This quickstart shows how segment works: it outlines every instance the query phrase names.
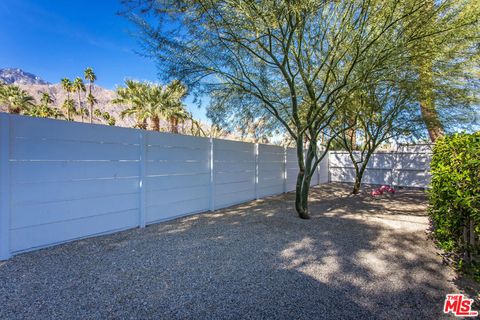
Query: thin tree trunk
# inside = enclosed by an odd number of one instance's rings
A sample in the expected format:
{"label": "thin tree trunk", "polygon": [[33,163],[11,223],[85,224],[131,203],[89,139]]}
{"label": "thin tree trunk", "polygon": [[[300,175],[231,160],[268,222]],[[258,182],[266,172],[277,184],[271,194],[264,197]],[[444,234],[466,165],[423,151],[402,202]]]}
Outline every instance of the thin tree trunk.
{"label": "thin tree trunk", "polygon": [[419,106],[420,104],[421,115],[427,129],[431,142],[435,142],[436,140],[444,135],[444,130],[435,106],[434,97],[433,86],[432,65],[431,61],[425,61],[423,65],[420,68],[419,78],[420,86],[420,99]]}
{"label": "thin tree trunk", "polygon": [[154,116],[151,118],[152,122],[152,130],[156,131],[160,131],[160,120],[158,116]]}
{"label": "thin tree trunk", "polygon": [[[358,164],[354,162],[355,171],[356,175],[355,180],[354,187],[352,191],[353,194],[357,194],[360,192],[362,180],[368,164],[370,158],[373,153],[373,150],[372,152],[368,151],[366,155],[364,160],[359,168]],[[352,162],[354,157],[352,155]]]}
{"label": "thin tree trunk", "polygon": [[429,105],[428,101],[420,101],[420,107],[421,111],[423,120],[425,122],[431,142],[435,142],[436,140],[444,135],[444,131],[442,126],[438,118],[438,116],[433,106]]}
{"label": "thin tree trunk", "polygon": [[82,124],[84,121],[84,116],[82,107],[81,102],[81,94],[79,90],[78,95],[79,109],[80,111]]}
{"label": "thin tree trunk", "polygon": [[[71,121],[70,111],[70,107],[68,103],[67,106],[67,115],[68,121]],[[67,100],[70,104],[69,94],[68,90],[67,93]]]}
{"label": "thin tree trunk", "polygon": [[141,120],[137,120],[137,127],[141,129],[146,130],[147,128],[147,119],[142,119],[144,120],[139,121]]}
{"label": "thin tree trunk", "polygon": [[314,171],[312,167],[316,151],[316,141],[309,141],[307,153],[305,158],[303,147],[302,138],[300,137],[297,141],[297,155],[299,167],[299,172],[297,176],[296,188],[295,207],[298,214],[300,218],[305,219],[310,219],[308,204],[308,200],[310,187],[311,178]]}
{"label": "thin tree trunk", "polygon": [[170,117],[170,131],[173,133],[178,133],[178,119],[177,119],[174,117]]}
{"label": "thin tree trunk", "polygon": [[[90,101],[90,113],[89,115],[91,125],[93,122],[93,101]],[[92,93],[92,84],[90,80],[89,87],[89,97],[91,97]]]}
{"label": "thin tree trunk", "polygon": [[348,129],[346,133],[349,139],[350,149],[352,150],[356,150],[356,132],[355,117],[354,119],[350,119],[348,124],[351,128]]}
{"label": "thin tree trunk", "polygon": [[296,186],[295,203],[295,207],[298,214],[300,218],[305,219],[309,219],[308,211],[305,211],[305,207],[303,203],[303,182],[305,174],[305,168],[303,148],[303,136],[300,134],[296,141],[297,145],[297,159],[299,167],[299,171],[297,177]]}
{"label": "thin tree trunk", "polygon": [[356,175],[354,185],[352,192],[352,194],[357,194],[360,192],[361,186],[362,181],[364,173],[366,169],[366,163],[360,167],[360,169],[357,169],[358,167],[358,165],[356,169]]}
{"label": "thin tree trunk", "polygon": [[[422,119],[424,122],[428,132],[431,141],[434,142],[440,137],[444,135],[444,129],[435,106],[434,92],[433,90],[434,86],[433,71],[433,63],[432,58],[428,56],[428,57],[419,57],[416,62],[418,66],[418,73],[419,103]],[[434,10],[434,0],[429,0],[425,8],[427,15],[430,15],[432,10]],[[431,40],[426,39],[424,45],[430,48],[432,45]]]}

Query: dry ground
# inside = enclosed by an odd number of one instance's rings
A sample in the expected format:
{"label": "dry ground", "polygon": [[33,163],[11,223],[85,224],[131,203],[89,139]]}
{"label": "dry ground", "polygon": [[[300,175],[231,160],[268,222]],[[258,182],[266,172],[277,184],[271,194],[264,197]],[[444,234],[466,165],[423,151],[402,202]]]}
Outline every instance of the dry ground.
{"label": "dry ground", "polygon": [[159,319],[163,318],[220,319],[230,318],[309,319],[441,319],[444,294],[460,291],[453,282],[454,273],[443,265],[433,245],[425,236],[427,225],[425,194],[417,190],[400,190],[394,198],[374,200],[367,195],[350,196],[348,184],[328,184],[312,189],[312,219],[305,221],[296,217],[293,207],[293,194],[278,196],[233,207],[220,211],[195,215],[147,227],[72,243],[17,256],[6,262],[0,262],[0,319]]}

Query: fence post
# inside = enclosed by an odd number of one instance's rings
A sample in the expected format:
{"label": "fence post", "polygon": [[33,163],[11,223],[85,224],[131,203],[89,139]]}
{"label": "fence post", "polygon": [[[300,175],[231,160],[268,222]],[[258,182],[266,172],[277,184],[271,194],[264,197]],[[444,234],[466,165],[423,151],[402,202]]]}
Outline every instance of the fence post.
{"label": "fence post", "polygon": [[0,114],[0,260],[5,260],[11,258],[10,247],[10,204],[11,200],[10,195],[10,187],[11,183],[10,174],[10,165],[9,161],[10,153],[10,117],[6,114]]}
{"label": "fence post", "polygon": [[325,155],[327,158],[327,182],[330,183],[331,183],[331,178],[330,161],[330,153],[333,151],[327,151],[327,154]]}
{"label": "fence post", "polygon": [[392,151],[394,156],[391,170],[391,176],[392,184],[391,182],[392,187],[397,187],[398,185],[398,173],[397,169],[398,161],[399,150],[398,149],[399,145],[397,144],[395,149],[396,150]]}
{"label": "fence post", "polygon": [[210,211],[214,211],[215,209],[215,196],[214,165],[214,142],[213,138],[210,138],[209,142],[210,142],[209,163],[210,174],[209,191],[210,196],[209,203]]}
{"label": "fence post", "polygon": [[258,162],[259,156],[259,147],[258,143],[255,143],[254,145],[254,149],[255,167],[255,173],[254,192],[256,201],[259,198],[258,193],[259,172],[259,166]]}
{"label": "fence post", "polygon": [[286,193],[287,191],[287,147],[284,147],[284,153],[283,170],[283,193]]}
{"label": "fence post", "polygon": [[139,182],[140,206],[139,213],[140,215],[139,220],[139,224],[140,228],[144,228],[146,225],[146,192],[145,188],[146,166],[146,151],[147,147],[146,142],[146,132],[139,131],[139,138],[140,154],[139,165],[140,169],[139,176]]}

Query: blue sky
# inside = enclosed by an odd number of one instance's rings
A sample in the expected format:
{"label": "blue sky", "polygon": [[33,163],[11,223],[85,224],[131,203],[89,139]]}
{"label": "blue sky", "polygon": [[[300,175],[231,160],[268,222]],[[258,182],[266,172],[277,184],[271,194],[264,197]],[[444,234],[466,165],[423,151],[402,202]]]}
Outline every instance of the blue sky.
{"label": "blue sky", "polygon": [[[139,48],[137,41],[130,33],[135,29],[127,20],[117,14],[122,8],[118,0],[85,0],[79,1],[57,0],[0,0],[0,68],[17,67],[54,83],[65,77],[73,78],[82,75],[85,68],[91,66],[97,75],[98,79],[97,83],[105,88],[112,89],[122,84],[125,78],[156,81],[157,73],[154,62],[135,53]],[[187,105],[197,118],[205,119],[204,109],[199,110],[187,100]]]}

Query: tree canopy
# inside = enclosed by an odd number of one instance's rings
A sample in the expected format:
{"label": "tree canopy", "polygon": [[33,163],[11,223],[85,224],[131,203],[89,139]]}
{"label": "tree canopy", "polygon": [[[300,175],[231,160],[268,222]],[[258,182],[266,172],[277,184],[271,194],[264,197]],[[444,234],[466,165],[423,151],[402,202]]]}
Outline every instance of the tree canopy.
{"label": "tree canopy", "polygon": [[[138,25],[145,53],[157,59],[161,75],[168,79],[180,79],[199,94],[208,93],[212,97],[210,111],[213,119],[237,118],[247,114],[255,120],[264,119],[272,129],[283,130],[296,142],[299,170],[297,181],[296,208],[301,218],[308,218],[308,191],[311,176],[338,130],[332,130],[330,126],[341,121],[352,95],[374,79],[388,79],[407,66],[426,65],[423,61],[435,49],[440,47],[459,30],[476,22],[475,9],[479,7],[472,1],[434,1],[405,1],[381,0],[373,1],[351,0],[335,1],[313,0],[280,1],[214,0],[173,1],[167,6],[153,0],[127,1],[126,15]],[[317,143],[320,135],[326,133],[325,148],[320,150]],[[421,95],[428,91],[417,90]]]}

